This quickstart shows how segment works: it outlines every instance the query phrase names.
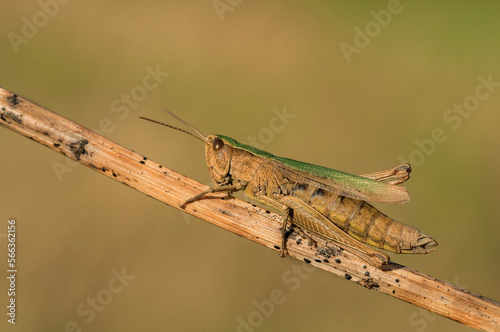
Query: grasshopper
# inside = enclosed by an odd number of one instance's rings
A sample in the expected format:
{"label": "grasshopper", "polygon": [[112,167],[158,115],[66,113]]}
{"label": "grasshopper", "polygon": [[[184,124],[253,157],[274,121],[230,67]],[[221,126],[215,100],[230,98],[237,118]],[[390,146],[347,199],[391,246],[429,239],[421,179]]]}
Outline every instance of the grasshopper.
{"label": "grasshopper", "polygon": [[236,141],[224,135],[204,135],[193,126],[167,111],[172,116],[196,132],[196,135],[186,130],[143,117],[141,118],[188,134],[204,142],[206,160],[210,175],[215,186],[185,201],[182,207],[201,198],[206,194],[224,191],[230,193],[242,190],[250,198],[280,212],[283,217],[282,234],[281,257],[287,256],[286,243],[287,226],[297,225],[318,236],[331,241],[379,269],[391,260],[387,255],[371,248],[365,244],[395,253],[414,254],[424,254],[434,251],[437,243],[433,238],[413,227],[400,223],[385,215],[371,205],[367,201],[387,203],[403,203],[409,201],[410,196],[404,187],[398,185],[409,179],[411,168],[409,164],[401,164],[391,169],[359,176],[332,169],[277,156],[267,152]]}

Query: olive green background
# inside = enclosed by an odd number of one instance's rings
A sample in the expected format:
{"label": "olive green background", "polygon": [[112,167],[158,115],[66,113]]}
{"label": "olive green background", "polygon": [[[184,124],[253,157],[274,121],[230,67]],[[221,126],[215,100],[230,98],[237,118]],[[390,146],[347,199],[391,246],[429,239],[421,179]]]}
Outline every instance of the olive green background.
{"label": "olive green background", "polygon": [[[138,120],[139,115],[174,123],[161,109],[168,108],[206,133],[220,133],[243,141],[254,135],[268,152],[358,174],[389,168],[409,158],[415,169],[407,186],[413,201],[404,205],[377,205],[385,214],[430,233],[440,244],[437,251],[427,256],[392,256],[394,261],[493,299],[500,300],[498,282],[500,157],[499,153],[500,89],[496,89],[459,123],[446,121],[447,109],[473,99],[480,76],[500,83],[500,27],[498,2],[447,1],[436,4],[429,1],[402,1],[388,20],[388,1],[231,1],[221,1],[232,8],[219,16],[212,1],[72,1],[60,5],[46,23],[40,2],[9,2],[0,15],[0,86],[91,129],[98,129],[103,119],[111,119],[112,128],[104,128],[106,137],[170,168],[205,183],[210,183],[200,142],[188,136]],[[292,258],[280,259],[277,253],[182,213],[80,165],[76,167],[63,156],[9,130],[0,127],[0,268],[5,272],[7,219],[17,218],[18,296],[17,331],[64,331],[68,322],[74,322],[84,331],[237,331],[239,317],[256,325],[252,331],[466,331],[472,329],[319,270],[289,277],[305,264]],[[113,112],[122,95],[139,92],[150,67],[169,74],[127,113]],[[40,26],[26,42],[14,47],[8,37],[10,32],[22,36],[23,26],[35,18]],[[98,295],[106,303],[93,318],[76,310]],[[259,314],[255,303],[268,303],[274,289],[283,292],[282,301],[265,315]],[[0,281],[1,329],[6,326],[7,284],[5,277]],[[135,277],[109,298],[110,289],[117,290],[112,270]],[[348,62],[340,45],[360,45]],[[295,117],[282,126],[274,117],[285,111]],[[429,143],[435,129],[445,134],[445,142]],[[357,28],[372,35],[355,39]],[[61,175],[55,168],[62,165],[68,168]]]}

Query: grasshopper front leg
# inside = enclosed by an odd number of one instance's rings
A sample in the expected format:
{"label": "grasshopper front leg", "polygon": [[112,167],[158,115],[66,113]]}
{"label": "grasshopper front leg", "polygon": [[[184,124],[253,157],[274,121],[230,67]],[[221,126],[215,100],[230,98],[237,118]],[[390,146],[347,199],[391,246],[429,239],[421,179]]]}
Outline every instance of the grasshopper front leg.
{"label": "grasshopper front leg", "polygon": [[212,187],[190,198],[180,205],[180,207],[184,209],[184,207],[188,204],[193,202],[199,199],[203,196],[209,193],[219,192],[224,191],[228,191],[226,192],[230,193],[241,190],[245,188],[247,184],[248,183],[243,181],[239,181],[235,183],[230,185],[224,185]]}

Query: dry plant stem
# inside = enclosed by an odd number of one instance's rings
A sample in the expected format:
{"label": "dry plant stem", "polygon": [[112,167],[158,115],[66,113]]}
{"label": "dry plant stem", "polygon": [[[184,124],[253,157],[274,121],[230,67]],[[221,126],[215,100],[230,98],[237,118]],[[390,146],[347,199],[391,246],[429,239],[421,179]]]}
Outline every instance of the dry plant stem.
{"label": "dry plant stem", "polygon": [[[178,209],[180,204],[208,187],[162,166],[103,137],[71,121],[0,88],[0,124],[42,144],[103,174]],[[288,255],[367,288],[381,292],[469,326],[489,331],[500,331],[500,304],[496,302],[392,262],[383,271],[368,265],[347,251],[339,251],[331,244],[316,238],[317,246],[310,245],[308,240],[296,241],[298,234],[296,238],[288,240]],[[281,217],[235,198],[227,199],[227,194],[215,193],[187,205],[184,211],[243,237],[261,244],[278,252],[281,241]]]}

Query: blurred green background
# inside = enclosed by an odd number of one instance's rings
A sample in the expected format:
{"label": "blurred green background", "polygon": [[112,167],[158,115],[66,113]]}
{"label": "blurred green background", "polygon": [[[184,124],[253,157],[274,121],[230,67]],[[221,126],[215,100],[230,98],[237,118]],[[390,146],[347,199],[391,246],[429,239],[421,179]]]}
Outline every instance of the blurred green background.
{"label": "blurred green background", "polygon": [[[0,86],[89,128],[98,129],[103,118],[111,119],[114,127],[104,134],[109,139],[204,183],[210,183],[201,143],[188,136],[138,120],[139,115],[173,123],[161,109],[168,108],[206,133],[221,133],[243,141],[255,136],[259,144],[275,154],[360,174],[389,168],[408,159],[415,170],[406,186],[413,197],[408,205],[376,206],[397,220],[416,227],[433,236],[440,244],[437,251],[427,256],[390,256],[397,262],[495,300],[500,300],[498,282],[499,194],[500,88],[496,86],[478,88],[482,79],[500,82],[500,3],[401,1],[398,6],[386,1],[153,1],[72,1],[66,4],[44,0],[37,2],[9,2],[0,15]],[[141,330],[196,331],[362,331],[465,331],[469,328],[318,270],[307,274],[295,288],[281,278],[303,263],[290,258],[280,259],[277,253],[187,215],[81,166],[69,166],[66,173],[56,171],[57,166],[70,164],[65,157],[4,128],[0,128],[1,182],[0,265],[5,272],[7,219],[16,218],[18,225],[18,304],[17,331],[65,331],[76,325],[83,331],[134,331]],[[268,315],[259,314],[255,303],[265,303],[274,289],[283,291],[287,299]],[[7,304],[7,282],[2,278],[0,289],[2,307]],[[161,71],[154,88],[148,71]],[[285,122],[275,122],[277,112],[290,114]],[[130,276],[122,283],[114,283],[116,273]],[[255,324],[251,329],[238,326],[242,320]],[[435,129],[441,132],[440,142],[432,141]],[[86,301],[98,297],[95,310]],[[123,95],[131,95],[131,104],[124,104]],[[8,324],[2,311],[1,330]],[[451,108],[464,106],[461,114]]]}

